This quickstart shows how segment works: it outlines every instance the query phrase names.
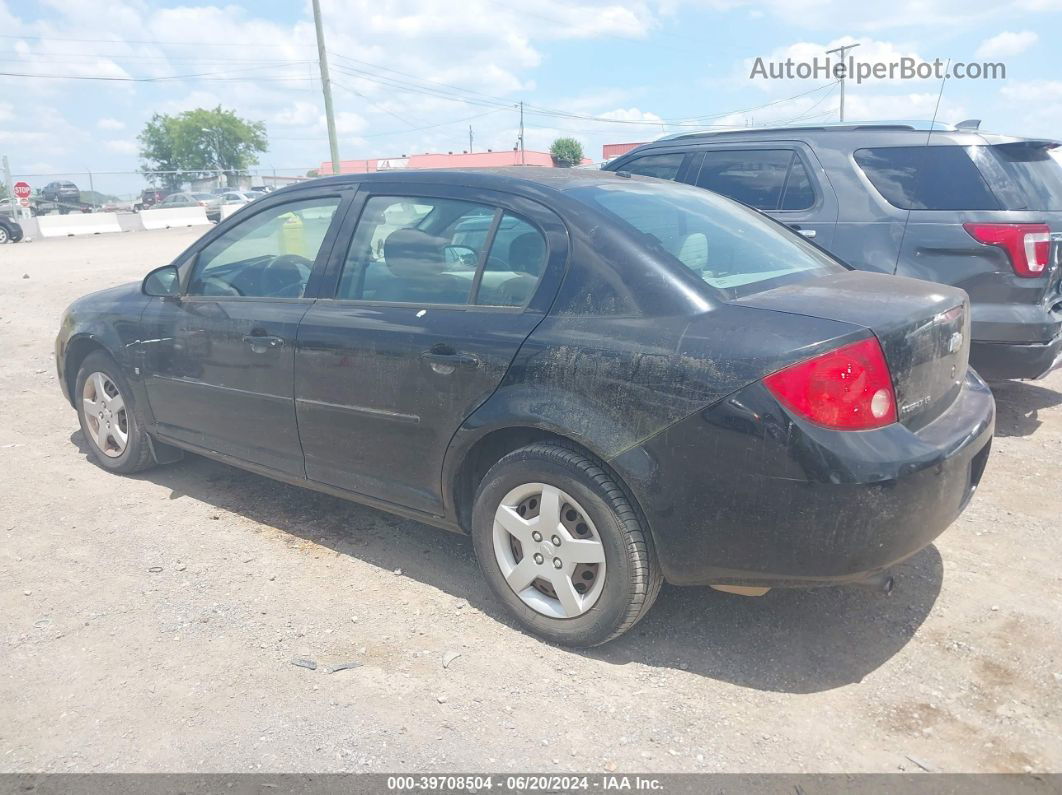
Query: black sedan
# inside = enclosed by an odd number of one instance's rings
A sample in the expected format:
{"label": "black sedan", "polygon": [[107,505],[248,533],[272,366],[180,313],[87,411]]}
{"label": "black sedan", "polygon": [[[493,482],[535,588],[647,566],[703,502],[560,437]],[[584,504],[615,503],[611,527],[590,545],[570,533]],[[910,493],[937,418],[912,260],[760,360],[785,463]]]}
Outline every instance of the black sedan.
{"label": "black sedan", "polygon": [[19,223],[6,213],[0,212],[0,244],[11,243],[18,243],[23,237],[23,230]]}
{"label": "black sedan", "polygon": [[525,168],[496,171],[413,172],[331,177],[276,191],[219,225],[177,258],[136,284],[94,293],[69,307],[56,344],[60,382],[101,467],[128,474],[192,451],[284,481],[340,495],[471,536],[487,582],[523,626],[550,640],[572,645],[598,645],[626,631],[647,612],[664,580],[754,595],[773,587],[882,582],[889,568],[925,547],[962,512],[984,471],[995,419],[992,394],[968,365],[970,312],[965,292],[945,286],[851,270],[789,230],[726,198],[682,185],[604,172]]}

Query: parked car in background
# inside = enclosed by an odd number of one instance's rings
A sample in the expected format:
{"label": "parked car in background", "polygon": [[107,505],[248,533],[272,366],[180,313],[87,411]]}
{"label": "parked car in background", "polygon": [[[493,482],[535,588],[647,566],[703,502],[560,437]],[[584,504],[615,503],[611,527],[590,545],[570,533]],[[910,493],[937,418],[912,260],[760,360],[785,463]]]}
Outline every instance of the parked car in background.
{"label": "parked car in background", "polygon": [[219,197],[206,193],[177,192],[169,195],[162,201],[156,205],[158,209],[199,206],[204,208],[207,219],[217,222],[220,220],[221,210],[220,212],[221,202]]}
{"label": "parked car in background", "polygon": [[858,269],[916,277],[964,288],[972,301],[973,366],[988,379],[1039,378],[1062,364],[1062,168],[1056,158],[1059,142],[980,133],[973,124],[955,126],[918,123],[877,123],[679,134],[644,145],[606,164],[605,169],[680,181],[728,195],[783,222]]}
{"label": "parked car in background", "polygon": [[151,209],[164,200],[170,194],[169,190],[150,188],[143,191],[138,201],[133,204],[133,212],[139,212],[145,209]]}
{"label": "parked car in background", "polygon": [[48,183],[41,190],[41,198],[48,202],[53,202],[60,206],[60,212],[71,210],[81,211],[80,200],[80,190],[73,182],[61,180]]}
{"label": "parked car in background", "polygon": [[24,236],[22,228],[18,222],[9,214],[0,207],[0,244],[13,243],[19,242]]}
{"label": "parked car in background", "polygon": [[853,583],[888,585],[887,569],[930,543],[964,509],[985,470],[994,424],[993,395],[969,366],[969,304],[963,291],[912,279],[858,272],[738,202],[687,186],[606,172],[527,167],[486,171],[424,171],[329,177],[282,189],[238,212],[140,283],[94,293],[72,304],[63,317],[55,349],[59,383],[77,413],[93,459],[110,472],[126,474],[178,457],[182,449],[471,535],[486,581],[525,629],[568,645],[598,645],[626,631],[648,611],[663,580],[755,595],[773,587]]}
{"label": "parked car in background", "polygon": [[231,205],[235,205],[246,204],[266,194],[250,191],[241,191],[229,190],[219,195],[222,204]]}

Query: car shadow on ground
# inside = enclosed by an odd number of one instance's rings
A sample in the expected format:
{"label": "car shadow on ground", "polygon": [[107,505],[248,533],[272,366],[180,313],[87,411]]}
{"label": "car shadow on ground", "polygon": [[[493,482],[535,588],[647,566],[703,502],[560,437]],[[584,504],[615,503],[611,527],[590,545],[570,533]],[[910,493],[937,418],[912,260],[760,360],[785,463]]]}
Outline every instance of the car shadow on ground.
{"label": "car shadow on ground", "polygon": [[[932,545],[895,569],[897,586],[891,595],[852,587],[773,591],[758,599],[731,595],[704,588],[664,587],[653,609],[630,632],[606,646],[572,652],[615,665],[634,663],[689,672],[748,688],[791,693],[819,692],[860,681],[901,650],[929,614],[942,585],[942,561]],[[134,477],[169,488],[171,500],[187,496],[218,508],[219,514],[231,512],[389,571],[401,568],[402,574],[467,602],[515,632],[520,631],[481,578],[470,539],[345,500],[283,483],[189,454],[179,463],[154,468]],[[70,437],[84,455],[89,451],[79,430]]]}
{"label": "car shadow on ground", "polygon": [[1009,437],[1018,437],[1032,435],[1043,423],[1039,418],[1039,411],[1062,404],[1062,393],[1025,381],[1006,381],[991,383],[991,388],[997,405],[996,436]]}

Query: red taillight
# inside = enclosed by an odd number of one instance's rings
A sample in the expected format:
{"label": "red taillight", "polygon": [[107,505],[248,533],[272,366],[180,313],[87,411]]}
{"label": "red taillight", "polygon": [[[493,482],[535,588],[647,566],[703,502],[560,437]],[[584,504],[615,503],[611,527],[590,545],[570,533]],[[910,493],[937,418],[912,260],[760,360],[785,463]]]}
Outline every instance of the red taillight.
{"label": "red taillight", "polygon": [[203,207],[207,207],[208,206],[208,202],[204,201],[199,201],[198,204]]}
{"label": "red taillight", "polygon": [[963,226],[971,236],[982,244],[998,246],[1007,252],[1014,272],[1020,277],[1033,278],[1042,276],[1048,266],[1050,242],[1050,230],[1047,224],[1009,224],[967,223]]}
{"label": "red taillight", "polygon": [[764,378],[765,385],[785,406],[812,422],[830,428],[842,430],[865,430],[885,426],[897,420],[894,392],[890,372],[878,340],[872,337],[793,365]]}

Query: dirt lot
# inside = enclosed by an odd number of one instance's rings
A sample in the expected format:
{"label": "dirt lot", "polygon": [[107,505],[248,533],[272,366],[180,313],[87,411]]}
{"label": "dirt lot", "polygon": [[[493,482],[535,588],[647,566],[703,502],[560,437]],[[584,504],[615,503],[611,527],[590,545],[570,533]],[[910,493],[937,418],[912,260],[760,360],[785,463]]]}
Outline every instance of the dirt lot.
{"label": "dirt lot", "polygon": [[[180,251],[198,231],[173,230],[0,246],[0,568],[0,771],[486,771],[525,770],[718,771],[1062,771],[1062,489],[1062,372],[1039,384],[1000,385],[997,439],[981,489],[968,512],[936,542],[901,568],[891,598],[857,589],[777,592],[755,600],[701,589],[666,588],[648,618],[621,640],[586,654],[549,647],[515,629],[481,582],[468,540],[350,503],[287,486],[196,457],[131,478],[111,476],[88,461],[73,410],[62,401],[54,373],[53,342],[62,308],[85,292],[135,279]],[[316,671],[292,665],[293,656],[317,660]],[[352,660],[362,667],[328,674],[329,666]]]}

